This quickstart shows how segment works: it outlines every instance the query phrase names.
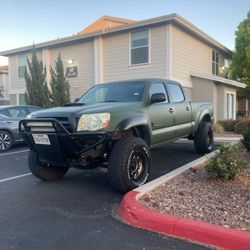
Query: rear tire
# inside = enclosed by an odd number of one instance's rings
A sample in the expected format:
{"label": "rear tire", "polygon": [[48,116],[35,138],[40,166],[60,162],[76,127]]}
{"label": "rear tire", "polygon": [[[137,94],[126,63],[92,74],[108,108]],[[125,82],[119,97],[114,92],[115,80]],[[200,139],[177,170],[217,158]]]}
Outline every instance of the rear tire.
{"label": "rear tire", "polygon": [[65,175],[69,168],[67,167],[49,166],[41,164],[39,161],[37,153],[31,150],[29,153],[28,160],[29,169],[34,176],[38,178],[46,181],[50,181],[62,178]]}
{"label": "rear tire", "polygon": [[213,133],[211,123],[207,121],[202,121],[200,124],[198,129],[194,136],[194,143],[197,153],[202,154],[210,153],[213,149]]}
{"label": "rear tire", "polygon": [[146,142],[142,139],[133,137],[122,139],[116,143],[111,152],[109,157],[108,172],[108,177],[110,185],[114,188],[122,192],[126,192],[144,184],[147,180],[149,176],[150,164],[151,158],[150,154],[150,150]]}

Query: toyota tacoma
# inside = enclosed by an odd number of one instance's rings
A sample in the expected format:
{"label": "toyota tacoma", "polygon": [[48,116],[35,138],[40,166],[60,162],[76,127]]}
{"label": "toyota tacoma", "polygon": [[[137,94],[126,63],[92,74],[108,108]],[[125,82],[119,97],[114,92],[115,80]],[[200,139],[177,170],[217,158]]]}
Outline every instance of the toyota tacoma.
{"label": "toyota tacoma", "polygon": [[212,104],[205,102],[190,102],[185,96],[183,87],[178,82],[162,79],[136,79],[95,85],[73,103],[60,107],[47,109],[35,112],[19,123],[19,131],[30,148],[28,164],[33,175],[43,180],[54,180],[63,177],[70,167],[86,169],[102,166],[107,168],[107,175],[110,185],[120,191],[125,192],[144,184],[149,178],[151,158],[150,148],[164,142],[171,141],[184,137],[194,141],[195,150],[201,154],[209,153],[213,147],[213,134],[212,130],[213,114]]}

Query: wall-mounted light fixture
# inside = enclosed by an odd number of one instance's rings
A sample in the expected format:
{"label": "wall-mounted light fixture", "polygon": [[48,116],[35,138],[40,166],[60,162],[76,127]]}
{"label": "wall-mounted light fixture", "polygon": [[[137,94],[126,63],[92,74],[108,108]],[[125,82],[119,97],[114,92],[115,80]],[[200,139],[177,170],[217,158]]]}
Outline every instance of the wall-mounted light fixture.
{"label": "wall-mounted light fixture", "polygon": [[74,59],[68,59],[68,64],[70,65],[74,64]]}

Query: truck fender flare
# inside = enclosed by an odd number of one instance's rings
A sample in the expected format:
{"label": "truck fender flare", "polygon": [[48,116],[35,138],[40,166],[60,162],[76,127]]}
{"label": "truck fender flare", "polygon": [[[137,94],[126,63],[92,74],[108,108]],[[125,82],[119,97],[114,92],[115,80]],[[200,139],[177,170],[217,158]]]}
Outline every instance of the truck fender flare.
{"label": "truck fender flare", "polygon": [[115,131],[127,130],[131,128],[138,127],[142,127],[142,138],[150,145],[151,140],[150,137],[150,130],[147,119],[142,115],[136,115],[138,116],[134,116],[128,117],[120,121],[116,127]]}
{"label": "truck fender flare", "polygon": [[195,131],[199,130],[198,129],[199,125],[203,120],[213,122],[213,118],[211,116],[209,109],[206,109],[202,110],[202,111],[196,121],[198,122],[196,122]]}

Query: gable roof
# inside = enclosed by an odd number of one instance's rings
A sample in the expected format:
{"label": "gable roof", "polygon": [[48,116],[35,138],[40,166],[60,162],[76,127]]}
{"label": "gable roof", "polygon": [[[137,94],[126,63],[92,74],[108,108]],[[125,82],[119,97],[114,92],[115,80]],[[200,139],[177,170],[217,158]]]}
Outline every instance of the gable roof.
{"label": "gable roof", "polygon": [[[182,17],[175,13],[163,16],[147,19],[126,24],[106,30],[102,30],[96,31],[92,33],[85,33],[81,35],[75,35],[59,39],[57,39],[46,42],[36,44],[36,49],[48,48],[57,46],[61,46],[85,41],[94,38],[98,36],[109,34],[114,34],[119,32],[128,31],[136,28],[143,27],[149,27],[155,25],[170,23],[175,25],[196,37],[204,42],[217,49],[220,50],[229,55],[231,55],[232,51],[195,26],[191,23]],[[32,50],[33,45],[28,46],[5,51],[0,52],[0,56],[8,56],[14,54],[21,53]]]}
{"label": "gable roof", "polygon": [[115,17],[109,16],[103,16],[97,20],[93,23],[88,26],[78,33],[76,34],[79,36],[86,35],[84,34],[92,33],[98,31],[105,31],[109,29],[121,26],[125,24],[128,24],[136,22],[133,20],[122,18]]}

